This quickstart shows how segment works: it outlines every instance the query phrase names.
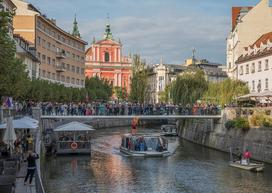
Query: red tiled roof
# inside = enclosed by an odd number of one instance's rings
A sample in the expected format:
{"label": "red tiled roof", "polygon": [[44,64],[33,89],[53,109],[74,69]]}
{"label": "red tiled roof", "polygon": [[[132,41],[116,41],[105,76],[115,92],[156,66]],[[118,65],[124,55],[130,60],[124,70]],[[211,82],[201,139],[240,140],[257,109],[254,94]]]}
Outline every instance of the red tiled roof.
{"label": "red tiled roof", "polygon": [[232,31],[234,30],[237,24],[237,21],[240,14],[241,9],[244,8],[248,8],[246,9],[250,10],[254,7],[232,7]]}
{"label": "red tiled roof", "polygon": [[268,32],[270,33],[263,34],[255,43],[251,45],[251,47],[252,49],[255,45],[259,48],[261,44],[261,43],[266,44],[268,40],[272,41],[272,32]]}

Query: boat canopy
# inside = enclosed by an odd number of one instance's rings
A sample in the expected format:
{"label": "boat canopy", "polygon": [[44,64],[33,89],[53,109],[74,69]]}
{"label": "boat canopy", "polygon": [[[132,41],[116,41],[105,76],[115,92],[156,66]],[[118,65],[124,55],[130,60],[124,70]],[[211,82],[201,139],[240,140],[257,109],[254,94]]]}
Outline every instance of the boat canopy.
{"label": "boat canopy", "polygon": [[60,126],[53,130],[56,132],[74,131],[91,131],[95,130],[92,126],[78,122],[70,122],[70,123],[63,125]]}
{"label": "boat canopy", "polygon": [[[18,119],[14,119],[12,122],[14,129],[37,129],[38,127],[38,125],[39,121],[29,117],[25,117]],[[0,129],[6,129],[7,127],[7,123],[5,123],[0,125]]]}

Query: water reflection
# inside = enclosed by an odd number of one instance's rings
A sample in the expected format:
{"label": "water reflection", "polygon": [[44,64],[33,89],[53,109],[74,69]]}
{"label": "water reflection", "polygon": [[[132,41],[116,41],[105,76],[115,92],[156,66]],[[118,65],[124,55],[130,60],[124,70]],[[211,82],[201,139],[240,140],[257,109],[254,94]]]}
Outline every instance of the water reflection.
{"label": "water reflection", "polygon": [[[127,132],[127,129],[111,129],[96,131],[96,135],[93,140],[92,156],[67,156],[45,159],[43,166],[43,176],[45,188],[47,193],[79,193],[98,192],[123,193],[139,192],[143,193],[160,192],[213,193],[227,193],[231,192],[240,193],[245,193],[271,192],[272,186],[272,173],[271,167],[267,167],[265,173],[261,174],[252,173],[234,168],[230,168],[227,163],[228,155],[196,145],[174,138],[169,138],[169,149],[175,154],[166,158],[137,158],[125,157],[120,154],[119,150],[121,135]],[[152,132],[146,129],[142,131]]]}

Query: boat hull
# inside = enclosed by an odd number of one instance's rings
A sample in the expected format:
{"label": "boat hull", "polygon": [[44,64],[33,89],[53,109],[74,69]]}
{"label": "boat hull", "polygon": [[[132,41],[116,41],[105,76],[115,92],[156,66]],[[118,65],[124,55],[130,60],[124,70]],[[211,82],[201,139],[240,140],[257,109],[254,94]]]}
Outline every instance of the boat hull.
{"label": "boat hull", "polygon": [[264,169],[264,165],[262,164],[251,163],[247,165],[240,164],[239,162],[230,162],[230,166],[241,169],[255,172],[262,172]]}
{"label": "boat hull", "polygon": [[165,157],[170,156],[170,152],[168,151],[159,152],[153,151],[135,151],[129,150],[126,148],[120,147],[120,152],[121,152],[129,156],[136,157]]}

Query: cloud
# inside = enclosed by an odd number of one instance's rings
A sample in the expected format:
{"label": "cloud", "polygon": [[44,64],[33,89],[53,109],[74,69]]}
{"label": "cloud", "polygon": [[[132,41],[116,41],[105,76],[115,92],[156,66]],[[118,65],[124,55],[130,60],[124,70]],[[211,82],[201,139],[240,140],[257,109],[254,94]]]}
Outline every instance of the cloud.
{"label": "cloud", "polygon": [[[213,61],[224,62],[225,58],[225,53],[224,49],[225,45],[225,40],[229,26],[227,17],[214,17],[201,15],[189,16],[174,18],[170,16],[154,17],[136,17],[130,16],[115,18],[111,21],[111,25],[114,38],[118,39],[120,38],[124,46],[124,53],[138,53],[147,58],[148,61],[154,63],[159,61],[162,55],[168,63],[182,63],[187,58],[191,56],[191,51],[192,47],[196,47],[197,51],[197,56],[200,58],[206,58]],[[98,39],[102,38],[105,27],[105,20],[97,19],[98,20],[81,22],[79,27],[82,35],[86,41],[90,42],[94,36]]]}

